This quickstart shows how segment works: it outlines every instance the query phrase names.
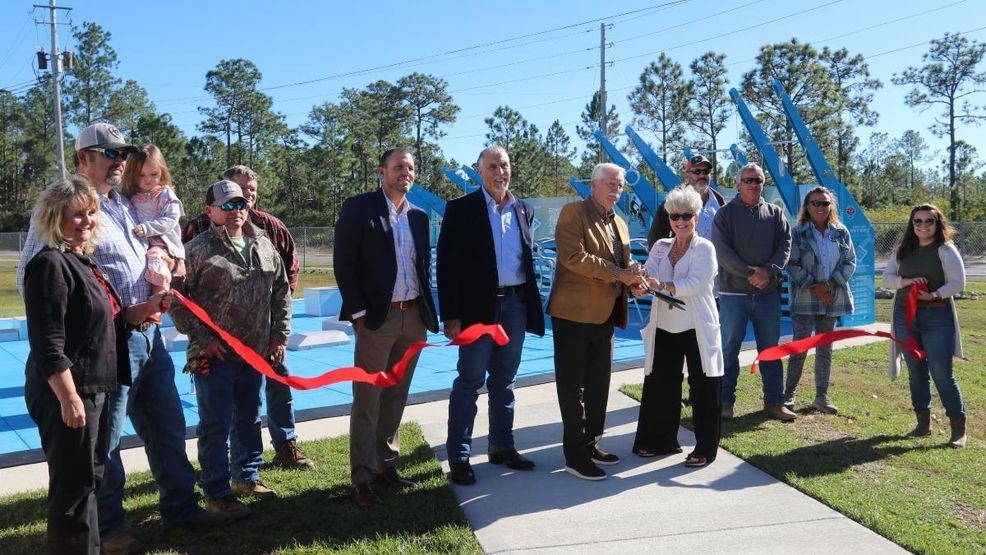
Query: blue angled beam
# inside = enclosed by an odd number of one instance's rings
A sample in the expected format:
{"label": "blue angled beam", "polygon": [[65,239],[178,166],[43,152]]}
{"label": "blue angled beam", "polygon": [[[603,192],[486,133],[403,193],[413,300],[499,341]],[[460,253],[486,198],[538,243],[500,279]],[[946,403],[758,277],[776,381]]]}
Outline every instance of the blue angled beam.
{"label": "blue angled beam", "polygon": [[466,174],[470,180],[479,186],[483,186],[484,182],[482,178],[478,172],[470,166],[466,165],[462,165],[461,168]]}
{"label": "blue angled beam", "polygon": [[669,191],[681,183],[681,179],[677,175],[653,149],[634,131],[630,125],[626,125],[625,130],[632,143],[641,154],[647,164],[655,174],[665,191]]}
{"label": "blue angled beam", "polygon": [[797,192],[798,188],[790,174],[784,167],[782,161],[757,120],[749,109],[737,90],[733,88],[728,92],[733,101],[742,120],[754,143],[763,156],[764,164],[774,181],[782,199],[787,207],[789,214],[797,214],[800,206]]}
{"label": "blue angled beam", "polygon": [[419,183],[414,183],[408,193],[408,196],[413,204],[425,209],[430,209],[440,216],[444,216],[444,213],[446,201],[423,187]]}
{"label": "blue angled beam", "polygon": [[[604,134],[597,130],[594,135],[602,148],[614,163],[624,168],[626,173],[626,181],[633,189],[645,209],[651,217],[657,214],[659,201],[657,190],[629,161]],[[621,206],[628,210],[630,202],[625,190],[620,200]]]}
{"label": "blue angled beam", "polygon": [[590,189],[584,181],[577,179],[573,177],[570,177],[568,182],[583,199],[588,198],[590,193]]}
{"label": "blue angled beam", "polygon": [[465,193],[469,193],[476,190],[478,187],[470,183],[458,173],[450,168],[446,167],[442,167],[441,172]]}

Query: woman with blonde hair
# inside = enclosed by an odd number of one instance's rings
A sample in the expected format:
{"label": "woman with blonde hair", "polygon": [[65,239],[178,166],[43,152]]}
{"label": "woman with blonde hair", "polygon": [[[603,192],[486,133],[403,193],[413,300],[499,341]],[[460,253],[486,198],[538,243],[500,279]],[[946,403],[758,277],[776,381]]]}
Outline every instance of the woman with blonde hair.
{"label": "woman with blonde hair", "polygon": [[101,483],[107,450],[108,414],[107,396],[131,380],[124,319],[136,324],[171,299],[158,295],[143,303],[124,309],[117,294],[91,258],[99,223],[99,197],[88,181],[76,175],[54,182],[41,195],[34,212],[35,232],[45,247],[28,262],[25,269],[24,296],[30,350],[25,369],[25,399],[30,416],[37,424],[49,471],[47,530],[50,554],[100,554],[100,543],[95,492]]}
{"label": "woman with blonde hair", "polygon": [[[840,316],[852,313],[854,309],[850,281],[856,267],[856,255],[848,229],[840,222],[835,196],[825,187],[815,187],[805,196],[797,226],[792,231],[792,247],[787,269],[789,277],[790,305],[794,340],[832,331]],[[831,368],[832,348],[830,344],[815,347],[815,394],[812,408],[827,415],[839,412],[828,396]],[[796,390],[801,379],[806,353],[799,353],[790,356],[783,404],[790,410],[794,410]]]}

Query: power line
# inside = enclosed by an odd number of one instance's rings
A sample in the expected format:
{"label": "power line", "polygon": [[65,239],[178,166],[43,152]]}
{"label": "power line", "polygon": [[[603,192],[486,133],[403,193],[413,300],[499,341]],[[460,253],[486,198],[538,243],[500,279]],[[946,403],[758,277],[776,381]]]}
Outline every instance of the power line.
{"label": "power line", "polygon": [[2,67],[7,61],[15,49],[19,47],[28,34],[25,32],[32,20],[32,16],[30,12],[28,12],[27,17],[21,28],[16,34],[14,39],[11,45],[0,59],[0,67]]}

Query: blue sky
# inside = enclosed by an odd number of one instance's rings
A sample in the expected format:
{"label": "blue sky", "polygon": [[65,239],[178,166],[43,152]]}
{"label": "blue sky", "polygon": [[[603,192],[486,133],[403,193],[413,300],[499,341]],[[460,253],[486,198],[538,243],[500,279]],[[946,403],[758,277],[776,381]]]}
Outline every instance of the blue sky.
{"label": "blue sky", "polygon": [[[753,0],[679,1],[654,1],[594,2],[585,0],[477,2],[473,1],[373,2],[335,2],[185,1],[113,3],[78,0],[58,4],[73,8],[68,17],[77,24],[92,20],[109,30],[120,61],[117,76],[141,82],[160,111],[169,112],[188,136],[195,135],[200,117],[195,107],[210,103],[203,89],[205,74],[221,59],[241,57],[252,60],[263,73],[262,87],[277,87],[266,91],[291,125],[302,124],[313,105],[336,100],[342,87],[362,87],[378,79],[394,80],[415,70],[446,78],[461,112],[440,143],[446,155],[462,161],[472,160],[483,145],[486,118],[500,105],[511,105],[544,131],[557,118],[574,138],[582,109],[599,85],[599,22],[580,24],[601,18],[610,23],[607,77],[610,103],[615,103],[625,124],[632,119],[626,99],[644,67],[663,51],[684,66],[709,49],[726,53],[731,87],[736,85],[763,44],[796,38],[819,47],[844,48],[867,57],[872,75],[885,83],[871,106],[881,114],[877,126],[856,131],[865,141],[873,130],[897,137],[906,129],[918,129],[937,150],[945,145],[928,131],[934,110],[921,114],[903,105],[906,88],[891,84],[892,75],[920,62],[929,40],[950,32],[968,32],[968,38],[986,42],[986,9],[981,0]],[[36,49],[50,50],[48,27],[35,25],[33,19],[47,18],[47,10],[31,13],[34,0],[4,0],[0,5],[0,87],[9,88],[33,80]],[[958,136],[976,146],[986,159],[986,128],[963,127]],[[735,119],[719,139],[726,146],[738,138]],[[75,46],[66,27],[60,27],[61,46],[66,50]],[[981,93],[976,103],[986,105],[986,93]]]}

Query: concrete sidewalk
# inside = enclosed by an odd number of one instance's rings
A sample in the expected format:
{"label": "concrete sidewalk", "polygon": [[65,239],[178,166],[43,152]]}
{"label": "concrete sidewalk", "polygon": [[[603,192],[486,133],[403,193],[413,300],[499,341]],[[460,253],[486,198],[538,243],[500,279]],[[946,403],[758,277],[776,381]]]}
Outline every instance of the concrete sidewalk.
{"label": "concrete sidewalk", "polygon": [[[831,553],[835,552],[906,553],[902,548],[721,449],[715,463],[697,470],[683,467],[684,454],[654,459],[642,459],[630,454],[639,405],[618,391],[620,384],[643,382],[642,368],[613,373],[606,433],[600,445],[623,458],[619,465],[605,467],[610,477],[602,482],[587,482],[566,474],[560,442],[561,428],[554,383],[518,388],[515,433],[518,450],[537,462],[537,470],[521,473],[487,463],[485,455],[487,422],[484,396],[480,396],[472,462],[479,482],[474,485],[453,487],[485,553],[620,553],[684,551],[698,553]],[[447,471],[444,446],[447,429],[447,400],[408,406],[403,421],[417,421]],[[43,463],[0,470],[0,494],[46,487],[48,471]],[[306,441],[348,433],[349,418],[344,416],[298,424],[299,436]],[[129,472],[148,468],[142,448],[124,451],[124,460]],[[686,454],[694,444],[694,435],[682,428],[678,438]],[[195,441],[188,441],[189,457],[195,458]],[[753,357],[748,351],[740,360],[747,366]],[[870,342],[856,339],[842,346]]]}

